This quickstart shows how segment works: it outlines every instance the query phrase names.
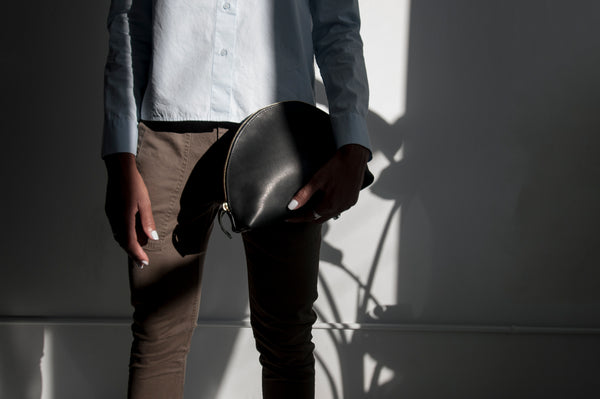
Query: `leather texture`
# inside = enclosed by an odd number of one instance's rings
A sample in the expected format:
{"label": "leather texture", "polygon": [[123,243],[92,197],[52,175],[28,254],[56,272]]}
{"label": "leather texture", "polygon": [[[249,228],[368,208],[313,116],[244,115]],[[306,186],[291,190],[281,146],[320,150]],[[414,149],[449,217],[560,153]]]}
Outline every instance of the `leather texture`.
{"label": "leather texture", "polygon": [[[297,101],[287,101],[270,105],[249,116],[240,126],[232,142],[224,172],[224,185],[227,210],[231,218],[233,232],[243,232],[291,217],[287,205],[298,190],[309,181],[316,171],[332,157],[336,150],[331,124],[328,114],[312,105]],[[363,184],[363,188],[373,183],[373,176],[367,169]]]}

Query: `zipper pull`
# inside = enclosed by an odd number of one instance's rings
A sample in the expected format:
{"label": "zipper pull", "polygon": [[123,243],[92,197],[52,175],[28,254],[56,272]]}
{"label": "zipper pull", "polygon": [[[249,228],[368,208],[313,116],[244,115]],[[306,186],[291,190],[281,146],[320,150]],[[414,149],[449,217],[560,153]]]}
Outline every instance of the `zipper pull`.
{"label": "zipper pull", "polygon": [[224,202],[219,209],[218,216],[218,222],[223,233],[230,239],[232,239],[232,235],[224,226],[222,218],[226,215],[229,217],[231,225],[233,225],[233,222],[229,207],[227,202]]}

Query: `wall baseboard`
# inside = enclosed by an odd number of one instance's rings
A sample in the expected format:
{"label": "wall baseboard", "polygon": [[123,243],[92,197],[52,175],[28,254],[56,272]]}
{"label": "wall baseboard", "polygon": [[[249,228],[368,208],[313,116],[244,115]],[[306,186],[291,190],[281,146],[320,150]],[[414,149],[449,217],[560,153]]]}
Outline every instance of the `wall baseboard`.
{"label": "wall baseboard", "polygon": [[[600,328],[596,327],[579,326],[575,327],[555,326],[494,325],[444,324],[427,323],[423,324],[397,323],[338,323],[318,322],[314,325],[314,329],[333,330],[353,330],[376,331],[432,333],[461,333],[484,334],[536,334],[577,335],[583,334],[588,335],[600,335]],[[52,326],[126,326],[131,324],[131,318],[124,317],[50,316],[0,316],[0,326],[13,325]],[[251,328],[249,320],[213,320],[199,319],[198,328]]]}

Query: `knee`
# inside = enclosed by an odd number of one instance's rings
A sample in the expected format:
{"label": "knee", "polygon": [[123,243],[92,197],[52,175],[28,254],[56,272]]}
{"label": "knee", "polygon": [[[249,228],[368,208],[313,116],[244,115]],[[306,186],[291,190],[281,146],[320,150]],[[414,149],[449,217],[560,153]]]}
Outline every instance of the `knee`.
{"label": "knee", "polygon": [[143,368],[161,364],[164,365],[172,363],[173,367],[180,367],[180,365],[185,363],[185,359],[190,348],[191,340],[195,326],[195,322],[193,323],[188,320],[180,319],[181,320],[165,319],[158,317],[149,317],[142,320],[134,319],[132,326],[133,341],[131,351],[131,364],[133,367],[138,366]]}
{"label": "knee", "polygon": [[312,326],[317,318],[312,309],[286,316],[278,315],[269,315],[253,313],[251,318],[252,326],[257,348],[260,354],[260,360],[266,372],[271,372],[281,376],[288,374],[295,375],[309,375],[314,374],[314,345],[312,341]]}

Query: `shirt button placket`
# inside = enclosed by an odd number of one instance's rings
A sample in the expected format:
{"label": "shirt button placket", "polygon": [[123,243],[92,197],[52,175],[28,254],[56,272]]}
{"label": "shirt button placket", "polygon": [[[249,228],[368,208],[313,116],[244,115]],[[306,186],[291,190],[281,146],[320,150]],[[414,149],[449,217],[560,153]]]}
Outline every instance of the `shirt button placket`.
{"label": "shirt button placket", "polygon": [[210,109],[212,118],[223,120],[229,118],[232,92],[233,72],[233,56],[235,49],[236,21],[236,0],[222,0],[223,2],[216,8],[216,28],[214,46],[213,71]]}

